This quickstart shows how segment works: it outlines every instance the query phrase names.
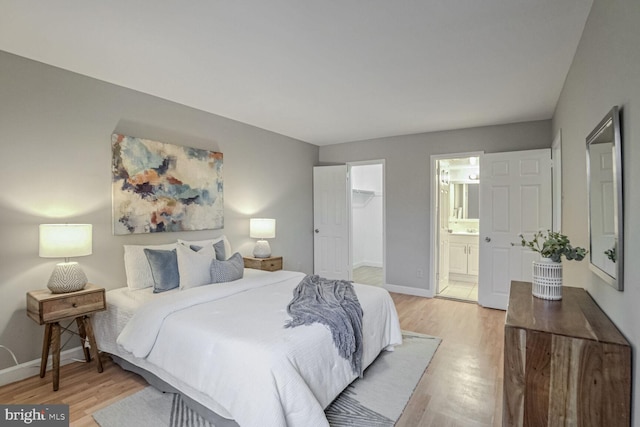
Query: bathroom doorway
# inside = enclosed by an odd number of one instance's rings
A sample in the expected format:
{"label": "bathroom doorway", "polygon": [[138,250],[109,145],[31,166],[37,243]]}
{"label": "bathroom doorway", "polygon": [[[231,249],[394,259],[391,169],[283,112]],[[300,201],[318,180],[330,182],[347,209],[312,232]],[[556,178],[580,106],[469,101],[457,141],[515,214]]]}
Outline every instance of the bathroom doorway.
{"label": "bathroom doorway", "polygon": [[440,156],[435,160],[437,179],[437,195],[434,194],[436,209],[435,245],[436,251],[435,296],[445,298],[476,302],[478,301],[479,251],[479,213],[480,161],[481,153],[466,153]]}
{"label": "bathroom doorway", "polygon": [[386,282],[385,268],[384,235],[385,229],[384,222],[385,218],[384,199],[384,160],[363,162],[348,163],[351,191],[351,250],[352,278],[354,282],[378,286],[383,286]]}

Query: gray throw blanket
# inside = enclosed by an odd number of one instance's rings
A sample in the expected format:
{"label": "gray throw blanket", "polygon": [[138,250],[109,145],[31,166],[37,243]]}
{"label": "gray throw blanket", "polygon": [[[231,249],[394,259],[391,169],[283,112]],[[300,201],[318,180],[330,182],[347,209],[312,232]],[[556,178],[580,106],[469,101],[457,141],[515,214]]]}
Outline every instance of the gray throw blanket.
{"label": "gray throw blanket", "polygon": [[362,320],[363,312],[354,290],[353,286],[350,282],[341,280],[330,280],[314,275],[307,275],[294,290],[292,300],[288,305],[287,310],[292,319],[285,323],[285,327],[294,327],[318,322],[324,324],[330,329],[334,343],[339,352],[340,356],[350,361],[351,367],[354,373],[362,378]]}

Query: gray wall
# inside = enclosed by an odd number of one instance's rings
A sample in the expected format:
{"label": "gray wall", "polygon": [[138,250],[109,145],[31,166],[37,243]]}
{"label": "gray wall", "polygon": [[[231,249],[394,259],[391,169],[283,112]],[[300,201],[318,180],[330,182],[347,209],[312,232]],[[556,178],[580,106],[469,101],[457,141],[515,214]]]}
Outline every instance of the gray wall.
{"label": "gray wall", "polygon": [[[123,244],[161,243],[173,241],[177,238],[192,239],[206,238],[226,233],[234,249],[244,254],[251,254],[253,242],[248,236],[248,219],[251,215],[277,218],[277,237],[271,241],[273,253],[284,256],[285,269],[309,272],[313,269],[312,206],[312,166],[318,162],[318,147],[237,122],[12,55],[0,51],[0,140],[3,163],[0,173],[0,180],[3,184],[0,194],[0,233],[3,243],[0,247],[0,343],[12,349],[21,362],[38,359],[41,348],[43,329],[26,317],[25,294],[28,290],[44,288],[57,260],[38,258],[38,223],[84,222],[93,224],[93,255],[78,259],[91,281],[108,289],[126,285],[123,263]],[[225,230],[124,236],[113,236],[111,232],[111,162],[110,135],[115,132],[171,143],[219,151],[224,154]],[[0,369],[14,365],[7,352],[0,349]]]}
{"label": "gray wall", "polygon": [[[587,201],[585,138],[615,104],[622,108],[622,143],[623,155],[625,254],[624,292],[619,292],[608,286],[589,270],[587,262],[569,262],[564,264],[564,284],[586,288],[632,344],[635,352],[640,341],[640,263],[636,262],[640,247],[640,149],[640,11],[640,3],[636,0],[595,0],[557,106],[553,121],[554,134],[561,130],[562,138],[563,184],[562,229],[575,243],[586,247],[588,243]],[[640,382],[638,374],[639,368],[637,355],[634,362],[634,425],[638,425],[638,409],[640,405]]]}
{"label": "gray wall", "polygon": [[[386,196],[386,242],[387,284],[410,287],[426,290],[428,286],[430,249],[430,155],[478,151],[489,153],[544,148],[551,147],[551,122],[547,120],[522,123],[392,137],[320,147],[320,162],[328,164],[377,159],[385,159]],[[424,278],[417,278],[417,269],[424,270]]]}

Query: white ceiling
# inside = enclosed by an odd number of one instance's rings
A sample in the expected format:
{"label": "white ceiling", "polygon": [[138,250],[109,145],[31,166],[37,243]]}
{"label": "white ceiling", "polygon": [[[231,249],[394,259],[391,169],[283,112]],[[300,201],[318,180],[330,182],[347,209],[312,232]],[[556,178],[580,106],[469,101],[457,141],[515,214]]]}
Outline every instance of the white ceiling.
{"label": "white ceiling", "polygon": [[544,119],[551,118],[593,0],[185,0],[0,0],[0,49],[92,77],[210,112],[318,145],[405,134]]}

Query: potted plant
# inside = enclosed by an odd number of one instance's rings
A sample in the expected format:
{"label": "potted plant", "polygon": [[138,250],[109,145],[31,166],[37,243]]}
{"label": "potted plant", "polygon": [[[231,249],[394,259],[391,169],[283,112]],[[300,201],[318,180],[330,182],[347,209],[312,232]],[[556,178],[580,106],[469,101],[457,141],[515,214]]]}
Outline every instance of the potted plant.
{"label": "potted plant", "polygon": [[[547,230],[546,234],[541,231],[534,233],[532,240],[526,240],[521,233],[519,236],[521,240],[520,245],[540,254],[544,258],[540,261],[533,261],[533,268],[532,294],[539,298],[551,300],[560,300],[562,297],[562,267],[561,260],[563,256],[568,260],[574,260],[579,261],[583,259],[587,253],[586,249],[572,246],[567,236],[560,233]],[[513,247],[518,244],[512,243]]]}
{"label": "potted plant", "polygon": [[617,253],[616,248],[615,246],[610,249],[604,251],[604,253],[607,257],[610,260],[615,263],[617,260]]}
{"label": "potted plant", "polygon": [[[530,241],[526,240],[522,234],[518,235],[521,239],[521,246],[526,247],[536,252],[540,253],[543,258],[548,258],[553,262],[560,263],[563,254],[567,260],[573,260],[580,261],[584,258],[588,251],[584,248],[571,246],[568,236],[548,230],[546,234],[541,231],[535,233]],[[517,245],[513,243],[511,245]]]}

